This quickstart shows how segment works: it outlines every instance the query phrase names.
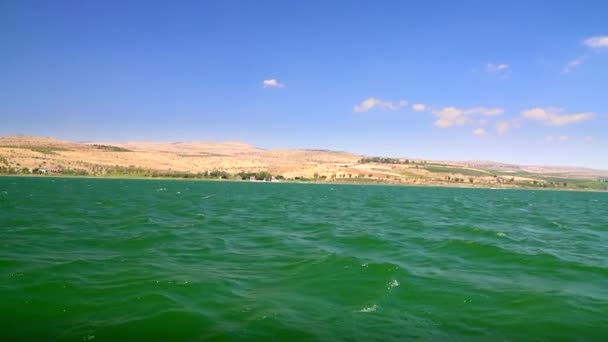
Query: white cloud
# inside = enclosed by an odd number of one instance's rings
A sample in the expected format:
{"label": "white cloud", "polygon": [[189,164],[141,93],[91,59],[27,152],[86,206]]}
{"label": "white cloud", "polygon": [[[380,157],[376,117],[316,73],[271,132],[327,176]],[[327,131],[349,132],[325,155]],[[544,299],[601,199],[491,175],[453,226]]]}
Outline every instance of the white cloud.
{"label": "white cloud", "polygon": [[492,116],[500,115],[505,111],[501,108],[496,108],[476,107],[468,109],[461,109],[454,107],[445,107],[441,109],[433,112],[437,119],[434,124],[440,128],[444,128],[452,126],[461,126],[472,121],[471,116],[477,115]]}
{"label": "white cloud", "polygon": [[595,113],[586,112],[570,114],[561,114],[563,109],[555,108],[532,108],[521,112],[522,117],[526,119],[538,121],[543,123],[547,125],[556,126],[560,126],[572,124],[583,121],[588,120],[594,117]]}
{"label": "white cloud", "polygon": [[498,121],[500,122],[496,122],[495,126],[497,131],[499,135],[502,135],[506,133],[510,130],[512,126],[511,123],[510,123],[506,121]]}
{"label": "white cloud", "polygon": [[413,105],[412,107],[414,111],[418,111],[419,112],[427,110],[427,106],[424,104],[418,103]]}
{"label": "white cloud", "polygon": [[493,108],[477,107],[470,110],[471,113],[476,114],[480,114],[488,116],[495,116],[500,115],[504,113],[504,109],[500,108]]}
{"label": "white cloud", "polygon": [[479,137],[483,137],[486,136],[486,132],[484,128],[477,128],[473,130],[473,134]]}
{"label": "white cloud", "polygon": [[590,136],[586,136],[584,139],[584,141],[589,142],[590,142],[594,139]]}
{"label": "white cloud", "polygon": [[263,88],[283,88],[285,85],[281,83],[276,79],[266,79],[268,80],[263,80],[262,85],[263,83]]}
{"label": "white cloud", "polygon": [[455,125],[464,125],[468,120],[463,110],[458,109],[454,107],[448,107],[440,110],[441,111],[434,112],[438,119],[435,123],[436,126],[443,128],[449,127]]}
{"label": "white cloud", "polygon": [[568,136],[563,135],[561,136],[547,136],[545,137],[545,141],[550,142],[563,142],[568,140],[569,139]]}
{"label": "white cloud", "polygon": [[564,68],[562,69],[563,73],[568,73],[572,71],[575,68],[579,66],[584,63],[587,58],[587,56],[580,56],[568,62]]}
{"label": "white cloud", "polygon": [[386,110],[397,111],[401,109],[407,105],[407,101],[403,100],[399,101],[398,103],[394,103],[381,100],[376,98],[370,97],[361,102],[360,104],[355,106],[354,109],[355,112],[365,112],[370,110],[376,107]]}
{"label": "white cloud", "polygon": [[[589,48],[598,49],[604,48],[608,48],[608,36],[597,36],[595,37],[591,37],[583,41],[583,44]],[[577,67],[583,64],[588,59],[588,55],[581,55],[574,59],[567,62],[562,71],[564,73],[568,73]]]}
{"label": "white cloud", "polygon": [[597,37],[592,37],[585,40],[584,43],[587,47],[596,48],[608,48],[608,36],[595,36]]}
{"label": "white cloud", "polygon": [[490,63],[486,64],[486,71],[491,74],[492,74],[501,78],[507,78],[511,75],[511,70],[509,65],[504,63],[500,64],[499,64]]}

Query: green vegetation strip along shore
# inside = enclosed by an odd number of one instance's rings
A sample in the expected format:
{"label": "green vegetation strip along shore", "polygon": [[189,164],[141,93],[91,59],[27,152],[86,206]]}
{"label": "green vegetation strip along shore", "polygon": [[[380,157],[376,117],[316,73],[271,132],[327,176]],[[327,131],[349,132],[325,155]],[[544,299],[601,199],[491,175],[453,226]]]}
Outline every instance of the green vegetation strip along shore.
{"label": "green vegetation strip along shore", "polygon": [[195,173],[171,171],[158,171],[135,167],[124,167],[116,166],[108,168],[102,173],[90,173],[84,170],[72,169],[64,169],[51,172],[38,168],[31,170],[27,168],[19,169],[0,166],[0,176],[4,175],[13,176],[69,177],[143,179],[169,179],[202,180],[249,181],[283,181],[299,183],[338,184],[372,184],[429,186],[448,187],[493,188],[497,186],[504,189],[513,188],[549,190],[608,191],[608,183],[591,180],[569,179],[561,179],[552,181],[548,178],[540,180],[515,182],[511,183],[497,184],[477,182],[464,182],[464,180],[456,182],[422,181],[414,183],[394,181],[374,178],[354,177],[355,178],[329,180],[325,178],[314,178],[296,177],[292,179],[286,179],[280,175],[274,176],[267,171],[251,172],[240,172],[236,174],[231,174],[225,171],[217,170]]}

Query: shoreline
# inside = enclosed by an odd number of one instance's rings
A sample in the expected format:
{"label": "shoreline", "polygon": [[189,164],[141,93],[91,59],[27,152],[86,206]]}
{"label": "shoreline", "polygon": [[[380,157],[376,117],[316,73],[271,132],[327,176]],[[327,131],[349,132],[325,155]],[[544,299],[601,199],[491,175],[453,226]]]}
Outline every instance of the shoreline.
{"label": "shoreline", "polygon": [[314,181],[285,180],[277,181],[258,181],[231,179],[195,178],[171,177],[124,177],[112,175],[113,176],[69,175],[44,175],[22,174],[0,174],[0,177],[12,178],[37,178],[92,179],[127,180],[160,180],[206,182],[231,182],[250,183],[273,184],[306,184],[329,185],[350,185],[373,186],[419,187],[451,188],[470,189],[503,190],[526,190],[578,192],[585,192],[608,193],[608,190],[594,189],[561,188],[533,187],[527,187],[523,186],[517,187],[506,187],[486,186],[482,185],[476,186],[471,186],[470,184],[456,185],[437,183],[419,183],[415,184],[409,183],[394,183],[372,182],[353,182],[346,181],[334,182],[326,181],[322,182]]}
{"label": "shoreline", "polygon": [[215,181],[219,180],[232,181],[279,181],[287,183],[414,186],[425,186],[451,188],[520,189],[571,191],[608,191],[608,171],[572,167],[532,167],[490,162],[457,162],[433,160],[376,157],[356,155],[351,153],[326,150],[289,149],[285,150],[261,150],[249,145],[235,146],[228,143],[183,142],[125,144],[120,143],[99,145],[64,141],[42,137],[28,136],[24,137],[0,137],[0,176],[29,176],[128,179],[176,179]]}

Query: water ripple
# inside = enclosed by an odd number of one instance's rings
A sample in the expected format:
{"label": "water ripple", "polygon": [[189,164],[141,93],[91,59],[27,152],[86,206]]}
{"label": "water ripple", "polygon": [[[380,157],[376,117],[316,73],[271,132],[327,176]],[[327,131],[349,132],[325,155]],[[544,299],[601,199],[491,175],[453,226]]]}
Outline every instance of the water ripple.
{"label": "water ripple", "polygon": [[336,340],[595,340],[608,335],[608,211],[608,195],[601,193],[424,188],[413,187],[236,183],[214,182],[37,178],[4,178],[0,178],[0,276],[0,310],[5,324],[0,336],[4,340],[122,340],[134,335],[141,339],[218,340]]}

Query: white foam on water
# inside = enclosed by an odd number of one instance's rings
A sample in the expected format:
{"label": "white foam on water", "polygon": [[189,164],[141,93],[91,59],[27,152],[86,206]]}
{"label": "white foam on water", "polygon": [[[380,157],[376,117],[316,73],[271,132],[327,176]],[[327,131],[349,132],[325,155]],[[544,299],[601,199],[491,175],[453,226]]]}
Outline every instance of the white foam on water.
{"label": "white foam on water", "polygon": [[396,287],[397,287],[401,284],[396,280],[391,280],[388,284],[388,288],[390,289]]}
{"label": "white foam on water", "polygon": [[368,307],[363,308],[357,311],[358,312],[367,313],[371,312],[375,312],[377,310],[377,306],[378,305],[374,304]]}
{"label": "white foam on water", "polygon": [[502,237],[507,237],[507,234],[503,233],[504,232],[501,232],[497,233],[497,236]]}

